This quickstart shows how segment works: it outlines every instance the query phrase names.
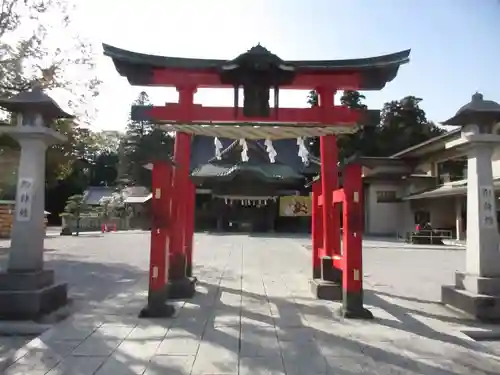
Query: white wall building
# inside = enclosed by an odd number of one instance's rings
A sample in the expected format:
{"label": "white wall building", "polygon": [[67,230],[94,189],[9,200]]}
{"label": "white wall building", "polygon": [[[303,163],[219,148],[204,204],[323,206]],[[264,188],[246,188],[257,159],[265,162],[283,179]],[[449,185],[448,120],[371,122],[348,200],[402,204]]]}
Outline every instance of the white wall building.
{"label": "white wall building", "polygon": [[[445,148],[445,144],[460,137],[460,128],[402,151],[389,157],[379,158],[363,157],[359,159],[363,166],[365,221],[365,233],[369,235],[394,236],[414,231],[417,224],[429,221],[434,228],[448,231],[453,238],[465,239],[466,222],[467,166],[465,155]],[[500,146],[494,153],[492,160],[495,188],[500,194]]]}

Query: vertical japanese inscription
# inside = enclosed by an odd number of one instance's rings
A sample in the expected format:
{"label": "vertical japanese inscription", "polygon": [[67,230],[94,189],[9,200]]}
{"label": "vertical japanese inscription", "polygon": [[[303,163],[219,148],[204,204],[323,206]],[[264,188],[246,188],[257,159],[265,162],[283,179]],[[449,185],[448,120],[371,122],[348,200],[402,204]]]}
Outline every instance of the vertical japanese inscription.
{"label": "vertical japanese inscription", "polygon": [[22,176],[19,180],[19,184],[17,204],[16,211],[16,217],[17,221],[21,221],[25,222],[31,220],[31,213],[33,194],[33,183],[34,183],[32,178],[22,178]]}
{"label": "vertical japanese inscription", "polygon": [[479,205],[480,226],[486,228],[496,228],[496,218],[495,199],[495,195],[494,190],[492,186],[481,186],[479,190],[480,197],[479,198]]}

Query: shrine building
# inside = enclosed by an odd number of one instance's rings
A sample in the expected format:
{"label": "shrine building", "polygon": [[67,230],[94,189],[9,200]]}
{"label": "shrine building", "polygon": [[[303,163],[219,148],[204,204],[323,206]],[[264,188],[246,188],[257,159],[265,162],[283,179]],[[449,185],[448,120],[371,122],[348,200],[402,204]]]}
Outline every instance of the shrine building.
{"label": "shrine building", "polygon": [[310,156],[308,163],[304,164],[297,151],[297,142],[292,139],[275,140],[273,144],[276,154],[274,163],[270,162],[264,141],[250,140],[246,142],[248,162],[241,162],[242,145],[236,140],[220,138],[221,146],[220,159],[214,156],[214,137],[195,136],[193,140],[191,159],[191,178],[197,187],[196,208],[196,226],[198,230],[265,232],[281,231],[286,232],[310,232],[311,203],[310,192],[305,186],[319,171],[319,161]]}
{"label": "shrine building", "polygon": [[[447,149],[446,144],[457,140],[462,136],[459,128],[411,147],[388,157],[376,158],[360,157],[363,167],[364,199],[364,232],[369,235],[388,236],[402,235],[415,230],[416,224],[430,222],[433,228],[442,230],[445,236],[454,239],[464,240],[466,232],[467,156],[456,149]],[[500,148],[496,147],[492,160],[495,194],[500,197]]]}

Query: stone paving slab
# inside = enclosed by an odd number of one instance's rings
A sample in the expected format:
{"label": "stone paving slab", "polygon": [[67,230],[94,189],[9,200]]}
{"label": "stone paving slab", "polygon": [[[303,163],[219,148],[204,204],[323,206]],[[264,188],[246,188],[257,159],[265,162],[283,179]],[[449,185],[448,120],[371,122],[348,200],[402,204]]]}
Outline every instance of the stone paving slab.
{"label": "stone paving slab", "polygon": [[[196,235],[195,273],[200,279],[195,297],[188,301],[175,301],[178,312],[173,319],[138,319],[137,315],[146,301],[147,237],[115,235],[116,248],[102,244],[99,250],[92,248],[76,256],[82,245],[66,250],[65,255],[107,265],[111,270],[121,261],[136,262],[137,270],[129,270],[136,275],[133,283],[125,281],[130,275],[129,271],[106,277],[108,294],[96,293],[82,301],[81,310],[14,353],[12,365],[4,371],[5,375],[31,374],[120,375],[155,374],[189,375],[228,374],[348,375],[361,374],[488,375],[500,373],[500,351],[496,345],[484,345],[467,339],[461,331],[478,327],[436,303],[440,283],[462,264],[464,253],[449,251],[435,252],[432,264],[421,250],[416,254],[405,248],[402,253],[396,248],[369,246],[365,252],[366,302],[377,318],[372,321],[345,321],[336,314],[339,304],[312,299],[307,281],[310,273],[310,253],[298,245],[298,239],[234,235],[220,236]],[[82,239],[90,246],[110,240],[112,236]],[[94,278],[81,278],[94,287],[103,276],[94,274]],[[134,243],[145,248],[130,249]],[[434,275],[436,269],[443,269],[442,274]]]}

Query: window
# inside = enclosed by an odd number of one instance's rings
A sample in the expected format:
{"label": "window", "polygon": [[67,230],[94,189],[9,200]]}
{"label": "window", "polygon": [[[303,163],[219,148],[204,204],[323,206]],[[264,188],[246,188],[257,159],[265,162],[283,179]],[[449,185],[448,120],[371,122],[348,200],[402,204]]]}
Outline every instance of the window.
{"label": "window", "polygon": [[430,212],[428,211],[416,211],[414,214],[414,222],[415,224],[419,224],[421,225],[430,222]]}
{"label": "window", "polygon": [[377,203],[393,203],[398,202],[396,191],[377,191],[376,194],[377,199]]}
{"label": "window", "polygon": [[467,166],[467,160],[463,158],[462,159],[450,160],[439,163],[437,165],[438,183],[443,184],[448,182],[459,181],[465,179],[466,175],[465,171]]}

